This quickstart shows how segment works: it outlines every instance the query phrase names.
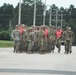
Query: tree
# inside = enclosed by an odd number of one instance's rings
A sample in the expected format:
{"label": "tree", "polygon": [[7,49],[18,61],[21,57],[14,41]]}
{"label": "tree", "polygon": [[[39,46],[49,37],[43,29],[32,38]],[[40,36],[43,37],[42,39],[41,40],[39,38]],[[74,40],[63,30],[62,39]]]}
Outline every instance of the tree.
{"label": "tree", "polygon": [[14,11],[13,13],[14,9],[13,6],[9,4],[3,3],[5,4],[1,7],[0,8],[0,26],[1,30],[5,30],[4,29],[8,30],[9,25],[9,21],[12,20],[12,19],[14,15]]}

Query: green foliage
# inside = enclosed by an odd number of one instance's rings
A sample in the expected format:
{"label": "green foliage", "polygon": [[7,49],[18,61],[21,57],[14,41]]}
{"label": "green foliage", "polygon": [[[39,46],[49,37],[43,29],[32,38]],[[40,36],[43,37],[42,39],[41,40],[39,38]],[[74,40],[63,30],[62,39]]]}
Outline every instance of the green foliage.
{"label": "green foliage", "polygon": [[0,34],[0,40],[10,40],[10,36],[8,31],[1,31]]}
{"label": "green foliage", "polygon": [[6,47],[13,47],[13,41],[8,41],[0,40],[0,46],[1,48]]}
{"label": "green foliage", "polygon": [[8,4],[4,3],[5,4],[1,7],[0,8],[0,30],[7,30],[9,26],[9,21],[13,18],[14,14],[13,10],[14,11],[13,5]]}

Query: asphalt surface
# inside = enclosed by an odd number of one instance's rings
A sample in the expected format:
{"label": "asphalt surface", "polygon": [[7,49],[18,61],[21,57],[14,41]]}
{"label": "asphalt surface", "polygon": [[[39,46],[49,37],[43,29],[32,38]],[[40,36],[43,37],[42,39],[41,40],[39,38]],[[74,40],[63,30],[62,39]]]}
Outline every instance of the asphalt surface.
{"label": "asphalt surface", "polygon": [[64,54],[64,46],[62,46],[61,49],[61,53],[56,52],[58,51],[57,48],[55,48],[55,52],[54,53],[40,54],[37,53],[33,54],[19,53],[13,53],[13,48],[0,48],[0,75],[76,75],[76,48],[74,45],[72,48],[73,51],[72,54]]}

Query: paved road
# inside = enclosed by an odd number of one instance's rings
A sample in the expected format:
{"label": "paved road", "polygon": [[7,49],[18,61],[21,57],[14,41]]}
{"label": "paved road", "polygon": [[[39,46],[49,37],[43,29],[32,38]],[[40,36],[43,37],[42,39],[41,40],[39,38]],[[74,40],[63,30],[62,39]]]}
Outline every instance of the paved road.
{"label": "paved road", "polygon": [[23,53],[17,54],[13,53],[13,48],[0,48],[0,75],[76,75],[76,59],[75,61],[76,57],[76,47],[73,47],[73,53],[68,55],[66,54],[64,54],[64,48],[62,45],[62,48],[61,53],[57,53],[57,48],[55,49],[55,53],[42,54],[42,55],[35,53],[37,54],[29,54]]}

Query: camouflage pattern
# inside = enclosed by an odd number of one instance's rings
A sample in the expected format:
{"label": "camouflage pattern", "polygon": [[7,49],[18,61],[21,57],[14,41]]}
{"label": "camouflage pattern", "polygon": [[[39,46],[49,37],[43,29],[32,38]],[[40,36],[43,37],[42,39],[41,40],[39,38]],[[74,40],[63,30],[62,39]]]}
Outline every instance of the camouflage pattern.
{"label": "camouflage pattern", "polygon": [[35,31],[34,29],[35,34],[35,38],[33,50],[34,50],[34,53],[39,52],[39,45],[40,47],[39,42],[39,31],[40,33],[39,27],[36,27]]}
{"label": "camouflage pattern", "polygon": [[26,33],[28,33],[24,30],[22,34],[22,38],[20,42],[20,52],[26,52],[26,39],[24,39],[24,34]]}
{"label": "camouflage pattern", "polygon": [[43,32],[42,28],[39,28],[39,31],[38,29],[36,34],[37,38],[36,41],[37,45],[37,52],[40,53],[43,51]]}
{"label": "camouflage pattern", "polygon": [[[60,53],[61,47],[61,42],[63,34],[63,31],[60,29],[60,25],[56,31],[56,46],[58,49],[58,53]],[[57,32],[59,32],[59,36],[57,38]]]}
{"label": "camouflage pattern", "polygon": [[26,39],[26,43],[27,47],[26,45],[27,51],[28,53],[32,53],[33,52],[33,48],[35,39],[35,34],[32,30],[32,28],[27,29],[29,30],[24,34],[25,41]]}
{"label": "camouflage pattern", "polygon": [[19,52],[20,39],[20,32],[18,26],[18,24],[15,29],[15,30],[12,31],[11,37],[13,38],[14,44],[14,52]]}
{"label": "camouflage pattern", "polygon": [[61,38],[57,38],[56,41],[56,46],[58,49],[58,53],[60,53],[61,47]]}
{"label": "camouflage pattern", "polygon": [[22,34],[20,34],[20,40],[21,38],[20,43],[19,49],[20,47],[19,51],[20,49],[20,52],[26,52],[25,48],[26,44],[25,46],[26,42],[23,38],[23,37],[26,32],[26,25],[22,24],[21,26],[22,30]]}
{"label": "camouflage pattern", "polygon": [[64,31],[63,35],[65,47],[65,53],[67,54],[72,52],[72,46],[74,35],[73,31],[71,31],[68,27],[66,31]]}
{"label": "camouflage pattern", "polygon": [[55,46],[56,36],[56,32],[54,28],[52,27],[51,26],[49,33],[49,48],[50,52],[54,52]]}

